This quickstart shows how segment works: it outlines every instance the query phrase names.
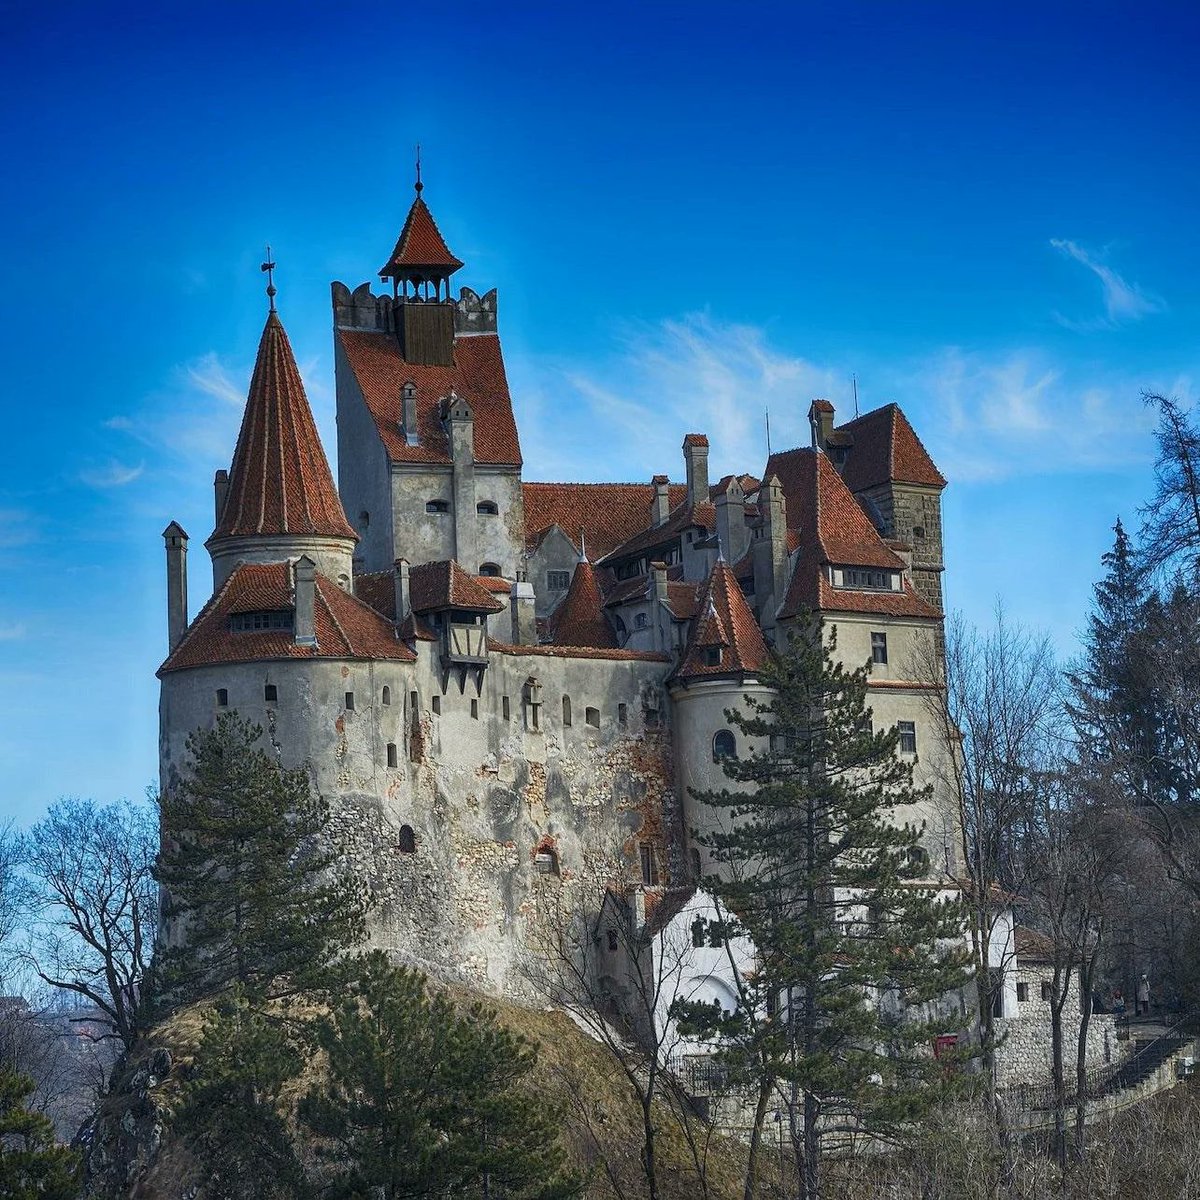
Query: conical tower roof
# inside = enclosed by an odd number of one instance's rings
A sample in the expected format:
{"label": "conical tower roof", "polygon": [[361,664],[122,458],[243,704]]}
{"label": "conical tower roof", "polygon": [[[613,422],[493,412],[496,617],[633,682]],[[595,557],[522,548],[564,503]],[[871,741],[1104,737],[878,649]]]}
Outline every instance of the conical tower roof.
{"label": "conical tower roof", "polygon": [[421,275],[446,277],[465,265],[450,252],[426,204],[419,192],[412,204],[393,252],[379,272],[381,278],[401,279]]}
{"label": "conical tower roof", "polygon": [[261,535],[306,535],[358,540],[342,508],[287,335],[274,309],[269,313],[260,344],[222,509],[210,543],[222,538]]}
{"label": "conical tower roof", "polygon": [[604,615],[601,591],[594,567],[586,558],[581,558],[575,569],[567,595],[552,615],[550,623],[552,640],[557,645],[599,648],[618,648],[618,642],[614,631]]}
{"label": "conical tower roof", "polygon": [[759,627],[730,567],[722,558],[715,564],[699,602],[686,647],[676,674],[680,678],[754,673],[768,660],[769,652]]}

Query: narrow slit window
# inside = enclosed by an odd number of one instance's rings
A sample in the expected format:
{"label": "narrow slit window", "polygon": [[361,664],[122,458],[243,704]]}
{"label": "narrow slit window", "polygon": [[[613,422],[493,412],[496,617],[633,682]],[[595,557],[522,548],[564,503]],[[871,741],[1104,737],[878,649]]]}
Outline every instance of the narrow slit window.
{"label": "narrow slit window", "polygon": [[224,688],[216,689],[216,705],[223,708],[228,706],[228,690]]}
{"label": "narrow slit window", "polygon": [[436,715],[441,715],[441,698],[437,696],[433,696],[431,702],[432,712]]}
{"label": "narrow slit window", "polygon": [[395,743],[388,743],[386,747],[387,765],[390,768],[396,768],[398,765],[397,747]]}
{"label": "narrow slit window", "polygon": [[472,719],[478,719],[478,699],[471,699],[470,704],[470,715]]}
{"label": "narrow slit window", "polygon": [[618,947],[618,936],[615,929],[611,928],[607,930],[607,947],[609,952],[615,952]]}
{"label": "narrow slit window", "polygon": [[382,689],[381,698],[382,705],[389,706],[391,703],[391,696],[390,687],[385,685]]}
{"label": "narrow slit window", "polygon": [[268,703],[275,703],[278,699],[277,685],[271,684],[266,684],[264,688],[264,700]]}
{"label": "narrow slit window", "polygon": [[569,696],[563,696],[562,701],[562,722],[564,727],[570,727],[572,724],[572,719],[571,702]]}
{"label": "narrow slit window", "polygon": [[347,711],[354,711],[355,705],[354,693],[351,691],[345,692],[345,702],[344,706]]}
{"label": "narrow slit window", "polygon": [[510,698],[506,695],[502,697],[502,719],[506,721],[510,720],[511,714]]}
{"label": "narrow slit window", "polygon": [[627,726],[628,722],[628,707],[626,703],[618,703],[618,722],[621,727]]}

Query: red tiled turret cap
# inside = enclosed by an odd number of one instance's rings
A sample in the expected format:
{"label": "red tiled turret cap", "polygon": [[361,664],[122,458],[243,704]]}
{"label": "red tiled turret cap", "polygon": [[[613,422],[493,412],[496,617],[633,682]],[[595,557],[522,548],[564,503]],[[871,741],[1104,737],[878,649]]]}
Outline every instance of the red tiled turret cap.
{"label": "red tiled turret cap", "polygon": [[584,557],[576,566],[567,595],[551,616],[550,627],[553,643],[560,645],[616,649],[619,645],[614,631],[604,615],[602,595],[594,566]]}
{"label": "red tiled turret cap", "polygon": [[[713,568],[707,585],[700,599],[687,644],[675,676],[682,679],[733,674],[748,674],[759,670],[767,661],[769,652],[758,625],[729,565],[719,558]],[[715,661],[708,661],[707,650],[716,650]]]}
{"label": "red tiled turret cap", "polygon": [[403,279],[424,275],[446,277],[465,265],[450,252],[425,202],[419,193],[414,200],[392,254],[379,272],[381,278]]}
{"label": "red tiled turret cap", "polygon": [[287,335],[275,311],[270,311],[262,336],[222,509],[210,543],[224,537],[289,534],[322,536],[357,540],[339,500]]}

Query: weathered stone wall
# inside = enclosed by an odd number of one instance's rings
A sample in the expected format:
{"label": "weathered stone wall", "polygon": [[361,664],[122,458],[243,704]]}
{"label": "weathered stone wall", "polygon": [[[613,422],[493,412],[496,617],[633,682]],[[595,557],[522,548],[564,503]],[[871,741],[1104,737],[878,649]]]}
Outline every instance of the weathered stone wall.
{"label": "weathered stone wall", "polygon": [[[519,471],[476,464],[474,506],[483,501],[491,501],[497,505],[498,514],[475,514],[478,563],[459,563],[468,570],[477,572],[485,561],[499,565],[501,575],[512,581],[522,565],[525,527],[522,489]],[[545,587],[545,581],[530,578],[537,594]]]}
{"label": "weathered stone wall", "polygon": [[907,542],[912,548],[912,582],[919,594],[941,611],[943,605],[941,576],[944,569],[944,556],[940,492],[934,488],[885,482],[860,494],[868,501],[868,513],[874,507],[882,521],[884,536]]}

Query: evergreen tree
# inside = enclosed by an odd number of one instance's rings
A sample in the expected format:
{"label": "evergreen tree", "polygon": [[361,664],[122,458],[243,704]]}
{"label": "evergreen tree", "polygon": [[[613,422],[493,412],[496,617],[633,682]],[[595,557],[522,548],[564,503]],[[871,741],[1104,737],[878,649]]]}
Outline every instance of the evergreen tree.
{"label": "evergreen tree", "polygon": [[854,1130],[884,1138],[903,1137],[926,1110],[960,1084],[931,1053],[934,1038],[961,1029],[962,1017],[947,997],[971,978],[962,904],[938,898],[936,887],[916,882],[927,874],[918,828],[896,822],[893,814],[928,797],[914,787],[912,761],[898,755],[897,730],[872,730],[866,703],[869,665],[849,671],[834,659],[836,633],[824,645],[817,620],[813,619],[760,674],[772,694],[765,702],[746,696],[746,711],[729,710],[726,715],[759,750],[724,760],[724,772],[737,787],[697,794],[720,815],[712,832],[695,835],[709,849],[716,870],[703,881],[727,915],[722,936],[747,935],[755,949],[754,976],[742,980],[739,1007],[732,1016],[694,1007],[680,1010],[694,1025],[747,1047],[757,1073],[787,1096],[803,1200],[820,1200],[822,1133]]}
{"label": "evergreen tree", "polygon": [[160,988],[177,1001],[215,994],[237,983],[256,996],[277,996],[310,985],[337,955],[363,938],[364,907],[349,875],[336,869],[337,856],[326,839],[330,811],[325,801],[314,793],[304,769],[286,770],[256,746],[263,730],[232,713],[225,713],[210,730],[198,730],[187,739],[189,758],[182,777],[159,798],[164,840],[155,875],[165,892],[165,915],[171,932],[155,963]]}
{"label": "evergreen tree", "polygon": [[557,1143],[557,1115],[520,1086],[536,1063],[535,1048],[497,1025],[493,1014],[477,1004],[461,1015],[444,997],[430,997],[420,974],[395,966],[379,951],[364,958],[349,993],[332,1015],[318,1024],[318,1041],[328,1058],[328,1082],[312,1090],[300,1105],[300,1118],[319,1139],[334,1173],[328,1195],[346,1200],[439,1196],[476,1197],[501,1196],[514,1200],[558,1200],[578,1194],[580,1181],[563,1170],[563,1155]]}
{"label": "evergreen tree", "polygon": [[301,1071],[303,1060],[280,1022],[254,1010],[240,986],[234,986],[209,1015],[173,1123],[206,1172],[206,1195],[213,1200],[290,1200],[306,1194],[302,1169],[293,1150],[286,1121],[280,1111],[284,1086]]}
{"label": "evergreen tree", "polygon": [[53,1126],[49,1119],[26,1108],[25,1104],[35,1088],[32,1081],[9,1068],[0,1066],[0,1196],[8,1200],[73,1200],[79,1189],[79,1161],[75,1152],[55,1145]]}

